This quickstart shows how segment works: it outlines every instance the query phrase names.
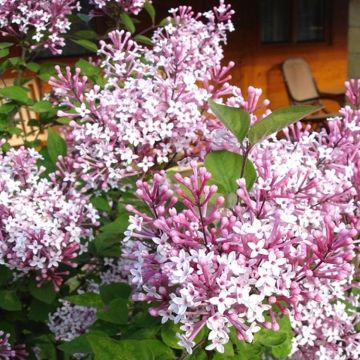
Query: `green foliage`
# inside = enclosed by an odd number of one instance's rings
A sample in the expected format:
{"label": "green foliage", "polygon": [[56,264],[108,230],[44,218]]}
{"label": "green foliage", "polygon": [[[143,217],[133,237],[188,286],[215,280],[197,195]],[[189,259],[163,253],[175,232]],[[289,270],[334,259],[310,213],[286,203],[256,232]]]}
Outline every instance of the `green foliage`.
{"label": "green foliage", "polygon": [[1,308],[8,311],[18,311],[22,308],[20,300],[18,296],[15,291],[11,290],[0,290],[0,308]]}
{"label": "green foliage", "polygon": [[210,99],[209,104],[210,108],[214,113],[222,122],[236,137],[240,143],[244,140],[249,130],[250,124],[250,118],[249,113],[241,109],[227,106],[225,105],[215,103],[214,101]]}
{"label": "green foliage", "polygon": [[71,38],[70,40],[76,44],[86,49],[91,51],[92,52],[96,53],[98,51],[98,47],[97,47],[96,43],[93,42],[87,39],[75,39]]}
{"label": "green foliage", "polygon": [[153,24],[155,23],[156,12],[154,6],[148,1],[147,1],[144,6],[145,11],[147,12],[151,19]]}
{"label": "green foliage", "polygon": [[21,104],[30,105],[32,104],[32,100],[28,97],[28,89],[23,87],[14,85],[15,86],[11,86],[0,89],[0,95],[5,98],[21,103]]}
{"label": "green foliage", "polygon": [[136,29],[133,21],[129,15],[125,12],[122,12],[120,16],[122,24],[124,25],[125,29],[131,33],[134,33]]}
{"label": "green foliage", "polygon": [[100,295],[93,293],[82,293],[84,294],[80,294],[68,296],[64,298],[65,300],[77,305],[88,307],[92,307],[98,309],[102,309],[103,307],[103,303],[101,298]]}
{"label": "green foliage", "polygon": [[235,193],[238,187],[235,181],[240,178],[242,171],[248,189],[251,189],[256,179],[256,171],[251,161],[247,159],[244,165],[244,156],[227,151],[216,151],[208,154],[205,159],[205,167],[211,172],[212,176],[211,182],[218,186],[218,192],[226,196],[231,193]]}
{"label": "green foliage", "polygon": [[37,286],[35,279],[32,279],[32,280],[29,285],[29,293],[36,299],[42,302],[49,304],[53,303],[57,296],[57,294],[54,290],[53,283],[49,282],[44,283],[41,287]]}
{"label": "green foliage", "polygon": [[58,156],[65,156],[67,152],[67,145],[64,139],[57,133],[52,129],[48,129],[47,147],[49,156],[51,160],[55,163],[56,163]]}
{"label": "green foliage", "polygon": [[182,349],[182,347],[178,344],[179,340],[176,335],[176,333],[180,332],[180,328],[179,325],[175,325],[173,322],[169,321],[163,325],[161,329],[161,336],[164,343],[171,348],[176,349]]}
{"label": "green foliage", "polygon": [[279,109],[274,111],[269,115],[263,119],[254,124],[250,129],[248,134],[249,140],[251,144],[255,144],[264,139],[270,135],[277,132],[294,123],[315,112],[320,110],[322,108],[318,106],[300,105],[296,105],[298,106],[293,106]]}

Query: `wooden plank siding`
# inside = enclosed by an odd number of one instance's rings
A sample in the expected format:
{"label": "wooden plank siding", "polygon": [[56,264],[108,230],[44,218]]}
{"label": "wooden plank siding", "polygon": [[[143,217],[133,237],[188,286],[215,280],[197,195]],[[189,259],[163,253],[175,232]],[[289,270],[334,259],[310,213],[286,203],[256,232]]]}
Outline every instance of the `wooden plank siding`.
{"label": "wooden plank siding", "polygon": [[[249,85],[263,88],[265,96],[271,100],[271,107],[275,108],[287,105],[288,101],[286,91],[279,67],[282,61],[289,57],[303,57],[310,65],[314,76],[321,90],[343,90],[343,84],[347,76],[347,43],[348,21],[348,0],[326,0],[329,11],[328,17],[329,23],[329,32],[326,42],[319,43],[261,44],[260,39],[259,0],[229,0],[236,12],[233,19],[236,31],[230,35],[228,45],[225,51],[226,61],[234,60],[237,64],[233,74],[233,81],[245,91]],[[219,2],[211,0],[155,0],[155,5],[161,8],[161,13],[165,15],[165,10],[183,4],[191,5],[196,11],[204,11]],[[335,111],[338,105],[334,103],[326,103],[330,110]]]}

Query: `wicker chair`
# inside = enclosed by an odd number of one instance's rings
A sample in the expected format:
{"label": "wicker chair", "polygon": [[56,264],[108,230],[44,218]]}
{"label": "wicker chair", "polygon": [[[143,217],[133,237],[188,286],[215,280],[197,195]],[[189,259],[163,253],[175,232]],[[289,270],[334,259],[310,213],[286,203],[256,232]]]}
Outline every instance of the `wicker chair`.
{"label": "wicker chair", "polygon": [[324,122],[326,118],[331,117],[338,116],[338,113],[329,113],[321,101],[323,99],[332,100],[338,102],[341,108],[345,101],[344,92],[338,92],[330,93],[320,92],[314,79],[309,65],[303,58],[289,58],[283,62],[281,67],[290,103],[298,105],[300,104],[319,105],[323,108],[317,113],[306,118],[305,121],[312,122]]}

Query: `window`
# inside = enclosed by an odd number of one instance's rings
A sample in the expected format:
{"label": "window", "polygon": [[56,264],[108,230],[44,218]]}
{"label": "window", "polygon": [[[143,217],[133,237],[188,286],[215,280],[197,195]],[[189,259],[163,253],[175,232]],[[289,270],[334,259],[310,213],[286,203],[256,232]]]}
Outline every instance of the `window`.
{"label": "window", "polygon": [[326,35],[326,27],[327,23],[326,18],[326,0],[260,0],[261,41],[263,43],[286,43],[293,42],[297,43],[306,42],[318,42],[325,41]]}

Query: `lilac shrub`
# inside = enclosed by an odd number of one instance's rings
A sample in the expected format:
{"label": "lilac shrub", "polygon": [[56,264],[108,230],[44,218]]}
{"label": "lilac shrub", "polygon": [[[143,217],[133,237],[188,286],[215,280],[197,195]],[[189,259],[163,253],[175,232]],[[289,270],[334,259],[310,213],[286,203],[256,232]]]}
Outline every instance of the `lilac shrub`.
{"label": "lilac shrub", "polygon": [[[133,300],[155,302],[159,305],[150,309],[151,314],[161,316],[163,322],[170,320],[181,324],[180,343],[191,353],[195,338],[204,326],[209,330],[207,350],[224,351],[224,346],[229,340],[230,327],[234,327],[239,340],[252,341],[256,332],[262,327],[275,331],[279,329],[278,319],[280,315],[291,314],[296,325],[308,318],[307,305],[320,303],[320,310],[351,287],[355,269],[353,262],[358,248],[359,170],[359,110],[346,106],[341,111],[342,117],[328,120],[329,130],[311,134],[298,123],[285,132],[287,137],[279,140],[273,137],[254,146],[250,155],[259,177],[250,191],[244,179],[238,179],[237,204],[232,208],[223,207],[225,199],[217,194],[218,188],[210,183],[212,175],[205,169],[192,164],[193,175],[184,178],[178,173],[174,177],[178,185],[174,192],[164,173],[155,174],[151,183],[138,180],[136,195],[149,206],[149,214],[128,205],[128,210],[133,212],[123,247],[123,262],[129,273],[129,281],[134,288]],[[348,324],[352,325],[344,331],[356,334],[349,338],[346,347],[336,351],[347,354],[360,346],[355,328],[358,318],[350,313]],[[302,346],[308,341],[300,326],[299,331]],[[326,349],[320,348],[320,353],[334,349],[331,341]]]}
{"label": "lilac shrub", "polygon": [[68,32],[71,25],[69,17],[74,10],[80,10],[80,6],[78,0],[55,0],[51,1],[43,0],[0,0],[0,32],[2,35],[14,37],[19,41],[24,43],[24,46],[32,49],[41,48],[49,49],[54,54],[61,54],[61,49],[65,44],[64,34]]}
{"label": "lilac shrub", "polygon": [[35,164],[42,157],[34,150],[22,147],[0,155],[0,262],[12,269],[26,273],[35,271],[39,284],[50,279],[58,290],[63,277],[68,272],[61,272],[57,270],[60,264],[75,266],[73,260],[86,249],[86,245],[92,238],[92,226],[97,225],[98,215],[86,196],[77,191],[71,182],[56,182],[50,179],[41,178],[41,173],[45,170]]}
{"label": "lilac shrub", "polygon": [[229,70],[233,65],[223,68],[219,64],[223,56],[222,44],[226,41],[226,32],[232,30],[230,19],[233,11],[221,2],[220,6],[207,13],[195,15],[189,7],[182,7],[172,11],[172,15],[167,26],[156,29],[152,38],[155,45],[150,49],[142,46],[133,41],[130,33],[116,30],[108,34],[110,42],[102,41],[99,53],[102,57],[100,65],[103,69],[106,83],[103,88],[96,84],[91,84],[86,76],[81,76],[78,68],[73,76],[69,68],[64,75],[57,67],[58,76],[50,81],[66,110],[58,112],[60,116],[66,116],[74,120],[70,123],[71,129],[70,140],[73,145],[71,156],[88,188],[109,190],[112,186],[116,188],[124,177],[144,173],[158,165],[165,166],[174,161],[178,161],[196,156],[201,152],[204,156],[212,128],[216,125],[214,120],[208,122],[207,103],[208,98],[230,95],[240,103],[243,99],[239,90],[227,83]]}

